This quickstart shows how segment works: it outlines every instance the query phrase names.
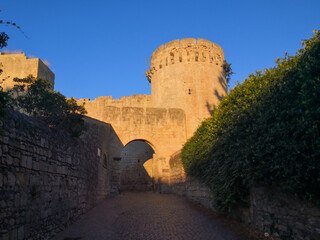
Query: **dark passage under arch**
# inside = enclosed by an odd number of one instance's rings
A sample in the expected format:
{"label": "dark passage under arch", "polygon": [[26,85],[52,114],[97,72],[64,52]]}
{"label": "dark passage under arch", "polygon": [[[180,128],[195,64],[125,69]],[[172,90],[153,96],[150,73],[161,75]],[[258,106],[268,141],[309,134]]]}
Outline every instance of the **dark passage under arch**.
{"label": "dark passage under arch", "polygon": [[123,149],[121,153],[121,166],[120,189],[122,191],[149,191],[153,189],[152,170],[152,164],[154,152],[153,148],[144,140],[135,140],[128,143]]}

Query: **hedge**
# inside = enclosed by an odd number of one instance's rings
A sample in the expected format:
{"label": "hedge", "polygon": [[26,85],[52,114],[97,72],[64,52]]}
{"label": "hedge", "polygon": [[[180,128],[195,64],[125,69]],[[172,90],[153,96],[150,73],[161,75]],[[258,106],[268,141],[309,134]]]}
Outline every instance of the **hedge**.
{"label": "hedge", "polygon": [[240,205],[248,204],[248,196],[250,188],[256,185],[277,187],[285,191],[310,200],[316,203],[320,203],[320,32],[315,30],[313,37],[303,42],[303,48],[294,56],[287,56],[276,60],[276,67],[257,72],[250,75],[242,84],[238,83],[222,101],[209,119],[205,120],[192,137],[184,146],[182,150],[182,162],[187,173],[199,177],[208,185],[214,194],[215,206],[219,211],[228,212]]}

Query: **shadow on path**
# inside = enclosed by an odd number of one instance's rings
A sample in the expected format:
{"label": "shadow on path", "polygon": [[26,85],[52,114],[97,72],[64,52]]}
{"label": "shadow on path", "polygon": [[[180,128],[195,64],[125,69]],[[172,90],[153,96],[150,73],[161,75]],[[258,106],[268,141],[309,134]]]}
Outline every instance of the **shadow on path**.
{"label": "shadow on path", "polygon": [[53,240],[139,240],[179,240],[199,239],[229,240],[238,239],[235,232],[224,224],[217,218],[183,198],[168,194],[157,194],[149,192],[126,192],[114,197],[109,197],[96,207],[86,214],[64,231],[58,234]]}

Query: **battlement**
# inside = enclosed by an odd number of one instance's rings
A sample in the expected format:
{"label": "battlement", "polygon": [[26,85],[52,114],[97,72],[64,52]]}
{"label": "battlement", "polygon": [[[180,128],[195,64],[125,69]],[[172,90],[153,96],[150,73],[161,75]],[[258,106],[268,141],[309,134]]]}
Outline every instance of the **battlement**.
{"label": "battlement", "polygon": [[203,39],[185,38],[187,39],[176,40],[169,42],[164,45],[162,45],[155,50],[151,57],[151,64],[150,69],[146,73],[149,82],[151,82],[152,76],[155,72],[169,66],[174,66],[175,64],[186,63],[202,63],[213,64],[217,66],[222,66],[224,58],[224,54],[222,48],[218,45],[208,40]]}
{"label": "battlement", "polygon": [[151,105],[151,96],[149,95],[132,95],[130,96],[123,96],[119,99],[115,99],[114,100],[112,96],[103,96],[96,98],[93,100],[91,100],[87,98],[83,99],[84,98],[80,99],[77,100],[79,104],[85,103],[85,107],[87,108],[91,106],[102,106],[102,108],[107,106],[122,107],[150,107]]}

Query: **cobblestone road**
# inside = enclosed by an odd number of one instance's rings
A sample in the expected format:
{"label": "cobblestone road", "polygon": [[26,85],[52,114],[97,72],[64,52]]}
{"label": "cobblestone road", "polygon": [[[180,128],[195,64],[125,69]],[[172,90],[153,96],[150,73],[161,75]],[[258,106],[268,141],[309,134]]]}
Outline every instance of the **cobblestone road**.
{"label": "cobblestone road", "polygon": [[203,239],[208,240],[212,239],[217,240],[227,240],[236,239],[235,234],[217,219],[203,211],[183,198],[167,194],[141,193],[127,192],[115,197],[110,197],[105,200],[98,206],[83,216],[66,230],[57,235],[53,240],[172,240],[193,240],[191,239],[199,240]]}

